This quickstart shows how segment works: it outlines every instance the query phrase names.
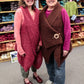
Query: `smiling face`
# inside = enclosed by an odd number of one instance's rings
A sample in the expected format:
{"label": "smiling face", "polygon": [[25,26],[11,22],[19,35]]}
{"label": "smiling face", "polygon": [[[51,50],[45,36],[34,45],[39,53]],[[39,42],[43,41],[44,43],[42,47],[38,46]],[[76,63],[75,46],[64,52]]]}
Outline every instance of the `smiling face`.
{"label": "smiling face", "polygon": [[56,5],[57,1],[58,0],[46,0],[47,5],[50,7],[52,7]]}
{"label": "smiling face", "polygon": [[24,1],[27,6],[32,6],[34,4],[34,0],[24,0]]}

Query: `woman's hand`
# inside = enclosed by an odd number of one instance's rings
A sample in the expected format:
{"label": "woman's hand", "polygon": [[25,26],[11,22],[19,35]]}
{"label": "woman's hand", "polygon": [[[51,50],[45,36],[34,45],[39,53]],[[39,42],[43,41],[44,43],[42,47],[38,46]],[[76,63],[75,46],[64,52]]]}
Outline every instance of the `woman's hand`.
{"label": "woman's hand", "polygon": [[25,52],[21,46],[19,46],[18,45],[17,50],[20,56],[24,57],[25,56]]}
{"label": "woman's hand", "polygon": [[40,50],[41,46],[39,45],[38,44],[36,52],[38,53]]}
{"label": "woman's hand", "polygon": [[68,53],[70,51],[64,50],[63,51],[63,57],[65,57]]}

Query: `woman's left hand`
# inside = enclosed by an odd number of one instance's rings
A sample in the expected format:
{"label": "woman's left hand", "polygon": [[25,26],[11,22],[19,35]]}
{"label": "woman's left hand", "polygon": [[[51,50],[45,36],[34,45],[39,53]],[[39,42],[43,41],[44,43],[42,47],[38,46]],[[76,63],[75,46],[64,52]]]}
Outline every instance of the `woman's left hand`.
{"label": "woman's left hand", "polygon": [[68,53],[70,51],[64,50],[63,51],[63,57],[65,57]]}
{"label": "woman's left hand", "polygon": [[42,46],[38,45],[37,48],[36,52],[39,52],[41,47]]}

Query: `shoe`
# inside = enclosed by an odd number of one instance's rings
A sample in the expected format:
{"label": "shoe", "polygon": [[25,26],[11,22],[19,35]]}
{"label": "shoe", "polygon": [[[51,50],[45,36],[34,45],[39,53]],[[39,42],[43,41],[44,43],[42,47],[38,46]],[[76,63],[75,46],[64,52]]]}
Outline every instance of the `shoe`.
{"label": "shoe", "polygon": [[35,77],[33,73],[33,77],[38,83],[42,83],[43,81],[39,76]]}
{"label": "shoe", "polygon": [[45,84],[53,84],[52,81],[48,80],[47,80]]}
{"label": "shoe", "polygon": [[25,83],[25,80],[24,83],[25,84],[34,84],[30,81],[27,83]]}

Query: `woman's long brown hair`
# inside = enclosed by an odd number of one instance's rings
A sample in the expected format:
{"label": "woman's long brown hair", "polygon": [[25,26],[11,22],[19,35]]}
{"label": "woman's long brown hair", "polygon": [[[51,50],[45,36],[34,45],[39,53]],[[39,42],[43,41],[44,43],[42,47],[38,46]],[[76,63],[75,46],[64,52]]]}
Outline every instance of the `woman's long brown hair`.
{"label": "woman's long brown hair", "polygon": [[[27,6],[24,1],[25,0],[20,0],[19,3],[19,8],[21,6],[26,7]],[[32,6],[32,10],[35,10],[36,6],[35,5],[35,0],[34,0],[34,4]]]}

